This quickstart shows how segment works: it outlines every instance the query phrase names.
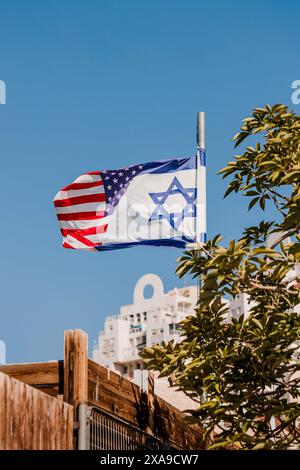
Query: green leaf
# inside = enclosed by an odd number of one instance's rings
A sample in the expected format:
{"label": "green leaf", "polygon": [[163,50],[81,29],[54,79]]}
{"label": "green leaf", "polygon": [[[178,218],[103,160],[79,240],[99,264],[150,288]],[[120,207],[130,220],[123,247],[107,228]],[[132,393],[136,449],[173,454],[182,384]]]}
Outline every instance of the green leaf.
{"label": "green leaf", "polygon": [[254,323],[258,326],[260,330],[263,330],[263,327],[259,320],[258,320],[254,317],[251,318],[251,319],[253,323]]}
{"label": "green leaf", "polygon": [[262,210],[266,209],[265,208],[265,197],[264,197],[260,198],[260,199],[259,203]]}
{"label": "green leaf", "polygon": [[252,199],[249,204],[248,208],[249,212],[255,204],[259,201],[260,197],[256,197]]}
{"label": "green leaf", "polygon": [[260,194],[259,192],[252,190],[248,191],[247,191],[243,193],[245,197],[246,196],[256,196]]}

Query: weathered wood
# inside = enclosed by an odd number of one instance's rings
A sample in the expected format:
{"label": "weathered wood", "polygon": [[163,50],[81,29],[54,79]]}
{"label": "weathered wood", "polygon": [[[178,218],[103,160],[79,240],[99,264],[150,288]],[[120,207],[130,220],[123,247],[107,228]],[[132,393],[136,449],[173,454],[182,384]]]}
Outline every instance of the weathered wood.
{"label": "weathered wood", "polygon": [[141,390],[138,386],[118,374],[109,371],[105,368],[90,360],[88,362],[88,401],[90,405],[97,406],[106,411],[113,412],[118,416],[140,427],[144,421],[145,407],[146,403]]}
{"label": "weathered wood", "polygon": [[12,364],[0,366],[0,371],[25,383],[41,390],[53,396],[57,396],[63,389],[63,376],[60,371],[62,365],[62,361],[50,361],[52,362],[41,363],[19,364]]}
{"label": "weathered wood", "polygon": [[182,412],[158,396],[155,396],[155,434],[160,436],[163,440],[167,440],[172,443],[176,444],[179,448],[194,450],[200,449],[204,447],[202,440],[203,430],[199,425],[188,425],[186,421],[185,416]]}
{"label": "weathered wood", "polygon": [[73,450],[73,407],[70,405],[48,395],[18,380],[3,373],[0,373],[0,450]]}
{"label": "weathered wood", "polygon": [[88,401],[89,405],[98,407],[106,411],[108,411],[155,435],[165,441],[171,442],[175,447],[187,449],[197,449],[201,448],[201,442],[202,430],[197,426],[187,425],[183,413],[160,398],[154,395],[154,378],[151,373],[148,385],[148,394],[144,394],[140,388],[128,380],[112,372],[92,361],[88,359]]}
{"label": "weathered wood", "polygon": [[147,401],[149,412],[149,418],[148,429],[147,429],[151,434],[155,434],[156,433],[155,424],[155,404],[154,383],[154,376],[153,372],[148,372],[148,388]]}
{"label": "weathered wood", "polygon": [[64,401],[65,401],[73,405],[76,413],[77,406],[82,403],[87,403],[88,395],[88,336],[83,330],[70,330],[65,331],[64,354]]}
{"label": "weathered wood", "polygon": [[100,385],[97,393],[97,388],[93,386],[89,388],[89,394],[88,401],[89,405],[92,405],[100,408],[106,411],[111,412],[124,419],[138,426],[139,426],[138,412],[137,407],[133,402],[123,398],[121,393],[115,393],[109,392]]}

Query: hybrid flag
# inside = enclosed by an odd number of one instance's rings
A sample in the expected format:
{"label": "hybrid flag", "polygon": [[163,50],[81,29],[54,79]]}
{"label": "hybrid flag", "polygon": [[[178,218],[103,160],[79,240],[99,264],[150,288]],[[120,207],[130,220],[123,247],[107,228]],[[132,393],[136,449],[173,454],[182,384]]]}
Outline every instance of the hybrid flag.
{"label": "hybrid flag", "polygon": [[200,210],[205,201],[199,201],[199,172],[205,169],[205,154],[201,153],[198,159],[200,164],[197,170],[197,157],[173,159],[164,161],[157,161],[133,165],[120,169],[89,172],[78,177],[75,181],[58,192],[54,199],[54,204],[56,209],[65,248],[97,251],[124,248],[136,245],[159,245],[181,247],[196,240],[205,241],[205,222],[198,224],[196,219],[201,217]]}

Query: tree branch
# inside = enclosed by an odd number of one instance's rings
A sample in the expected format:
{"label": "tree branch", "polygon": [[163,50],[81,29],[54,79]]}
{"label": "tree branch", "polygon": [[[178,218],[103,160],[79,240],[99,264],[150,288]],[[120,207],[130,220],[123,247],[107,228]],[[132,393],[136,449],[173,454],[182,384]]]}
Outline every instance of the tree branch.
{"label": "tree branch", "polygon": [[256,283],[252,281],[249,282],[249,283],[251,287],[246,291],[244,291],[249,293],[256,289],[265,290],[276,292],[286,292],[293,295],[298,295],[299,293],[299,291],[297,290],[289,289],[285,287],[281,286],[273,286]]}
{"label": "tree branch", "polygon": [[268,187],[268,191],[270,191],[273,195],[281,198],[285,200],[286,201],[288,201],[288,198],[282,195],[273,189],[269,188]]}

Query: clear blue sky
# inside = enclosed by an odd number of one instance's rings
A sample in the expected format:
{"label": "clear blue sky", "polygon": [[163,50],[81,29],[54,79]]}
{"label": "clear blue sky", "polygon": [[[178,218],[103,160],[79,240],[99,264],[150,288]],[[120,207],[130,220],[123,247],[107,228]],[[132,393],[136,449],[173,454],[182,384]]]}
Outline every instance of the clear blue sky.
{"label": "clear blue sky", "polygon": [[7,84],[7,104],[0,106],[1,206],[1,306],[0,337],[6,341],[8,362],[34,361],[61,358],[63,353],[63,329],[82,328],[89,333],[90,344],[95,340],[107,314],[117,313],[121,304],[131,303],[133,287],[140,276],[151,271],[163,277],[166,290],[183,283],[174,274],[176,258],[180,255],[180,249],[145,247],[97,254],[63,250],[52,201],[56,192],[83,172],[172,157],[195,154],[195,113],[203,109],[207,116],[208,190],[208,229],[210,237],[221,231],[227,239],[238,236],[243,226],[263,216],[254,211],[248,214],[246,201],[239,197],[222,198],[225,185],[216,174],[234,154],[231,138],[237,131],[241,121],[253,107],[280,102],[291,104],[291,82],[300,78],[299,29],[300,5],[293,1],[262,1],[138,0],[89,0],[21,1],[11,0],[0,4],[0,78]]}

